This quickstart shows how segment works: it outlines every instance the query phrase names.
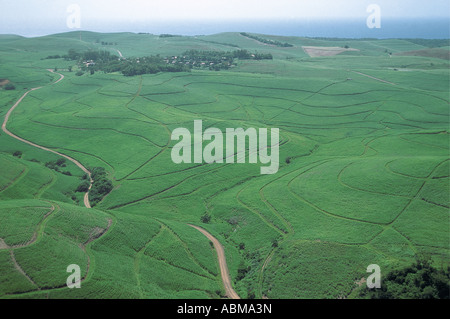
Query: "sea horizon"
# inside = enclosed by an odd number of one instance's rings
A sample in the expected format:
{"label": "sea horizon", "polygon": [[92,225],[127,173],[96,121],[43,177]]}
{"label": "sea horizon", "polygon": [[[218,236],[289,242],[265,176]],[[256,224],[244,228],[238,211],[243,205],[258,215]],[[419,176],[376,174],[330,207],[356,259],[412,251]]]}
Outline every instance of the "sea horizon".
{"label": "sea horizon", "polygon": [[132,22],[102,21],[86,23],[78,29],[70,29],[62,21],[57,25],[40,25],[31,30],[24,28],[1,28],[0,34],[12,34],[27,37],[38,37],[74,31],[86,31],[104,33],[130,32],[135,33],[166,34],[174,34],[184,36],[194,36],[209,35],[227,32],[246,32],[282,36],[310,37],[343,38],[353,39],[364,38],[382,39],[397,38],[450,39],[450,19],[442,18],[431,19],[426,17],[419,19],[382,19],[381,28],[369,29],[366,24],[366,19],[337,19],[333,20],[313,19],[269,20],[248,20],[244,21],[238,20],[192,20],[158,21],[150,22],[140,21]]}

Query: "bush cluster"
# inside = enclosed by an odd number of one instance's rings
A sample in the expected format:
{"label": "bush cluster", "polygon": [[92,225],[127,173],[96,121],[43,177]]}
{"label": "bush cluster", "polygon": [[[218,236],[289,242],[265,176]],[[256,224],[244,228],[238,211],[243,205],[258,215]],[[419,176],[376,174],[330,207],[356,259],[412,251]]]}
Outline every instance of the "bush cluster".
{"label": "bush cluster", "polygon": [[368,288],[360,289],[359,296],[374,299],[450,299],[450,273],[448,268],[437,269],[431,266],[431,258],[419,257],[413,264],[405,268],[389,272],[382,280],[381,288],[368,290]]}

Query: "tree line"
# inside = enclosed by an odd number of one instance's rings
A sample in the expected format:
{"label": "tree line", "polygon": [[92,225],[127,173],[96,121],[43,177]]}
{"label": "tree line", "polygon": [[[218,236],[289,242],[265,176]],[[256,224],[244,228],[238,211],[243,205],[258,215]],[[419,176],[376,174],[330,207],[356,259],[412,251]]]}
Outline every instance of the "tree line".
{"label": "tree line", "polygon": [[285,42],[284,43],[276,40],[268,39],[260,37],[243,32],[240,33],[240,34],[245,37],[253,39],[259,42],[280,47],[293,47],[293,45]]}

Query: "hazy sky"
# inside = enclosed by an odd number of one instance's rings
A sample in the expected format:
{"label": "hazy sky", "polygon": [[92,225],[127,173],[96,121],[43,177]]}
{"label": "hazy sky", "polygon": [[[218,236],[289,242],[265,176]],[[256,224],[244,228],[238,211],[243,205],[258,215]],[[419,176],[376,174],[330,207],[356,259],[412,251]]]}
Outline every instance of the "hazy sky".
{"label": "hazy sky", "polygon": [[41,33],[36,30],[46,30],[58,32],[71,31],[67,29],[66,21],[68,16],[67,9],[70,4],[78,4],[81,10],[81,29],[94,29],[100,25],[110,25],[128,23],[140,23],[145,22],[146,24],[185,20],[228,20],[235,19],[240,20],[247,19],[311,19],[315,18],[330,19],[341,18],[345,19],[356,18],[364,18],[368,16],[366,9],[369,4],[378,4],[381,8],[382,18],[450,17],[450,1],[445,0],[297,0],[0,0],[0,33],[33,34]]}

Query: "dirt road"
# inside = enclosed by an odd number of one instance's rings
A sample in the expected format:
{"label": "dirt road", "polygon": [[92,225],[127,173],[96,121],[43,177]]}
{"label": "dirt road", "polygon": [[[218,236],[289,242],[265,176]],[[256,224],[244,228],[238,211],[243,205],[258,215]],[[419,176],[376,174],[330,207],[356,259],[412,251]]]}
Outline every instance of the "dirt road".
{"label": "dirt road", "polygon": [[[43,88],[41,87],[36,87],[38,88],[33,88],[24,93],[20,99],[10,108],[6,114],[4,121],[2,125],[2,130],[7,134],[12,137],[16,139],[32,146],[55,154],[65,158],[73,163],[81,169],[89,176],[90,180],[90,185],[89,189],[85,194],[84,199],[84,204],[87,208],[91,208],[89,200],[89,191],[91,189],[93,181],[91,177],[90,171],[85,168],[81,163],[74,159],[66,155],[50,149],[27,140],[20,137],[10,132],[6,127],[10,116],[14,110],[30,92]],[[60,75],[60,78],[51,85],[53,85],[63,80],[64,79],[64,75],[57,73],[50,69],[47,70],[51,72]]]}
{"label": "dirt road", "polygon": [[225,288],[226,294],[230,299],[240,299],[239,295],[235,292],[232,286],[226,261],[226,259],[223,247],[218,240],[202,228],[194,225],[188,224],[190,226],[198,230],[204,235],[212,242],[217,253],[219,262],[222,280]]}
{"label": "dirt road", "polygon": [[122,51],[117,50],[119,49],[113,49],[116,50],[120,57],[120,58],[124,58],[121,52]]}

